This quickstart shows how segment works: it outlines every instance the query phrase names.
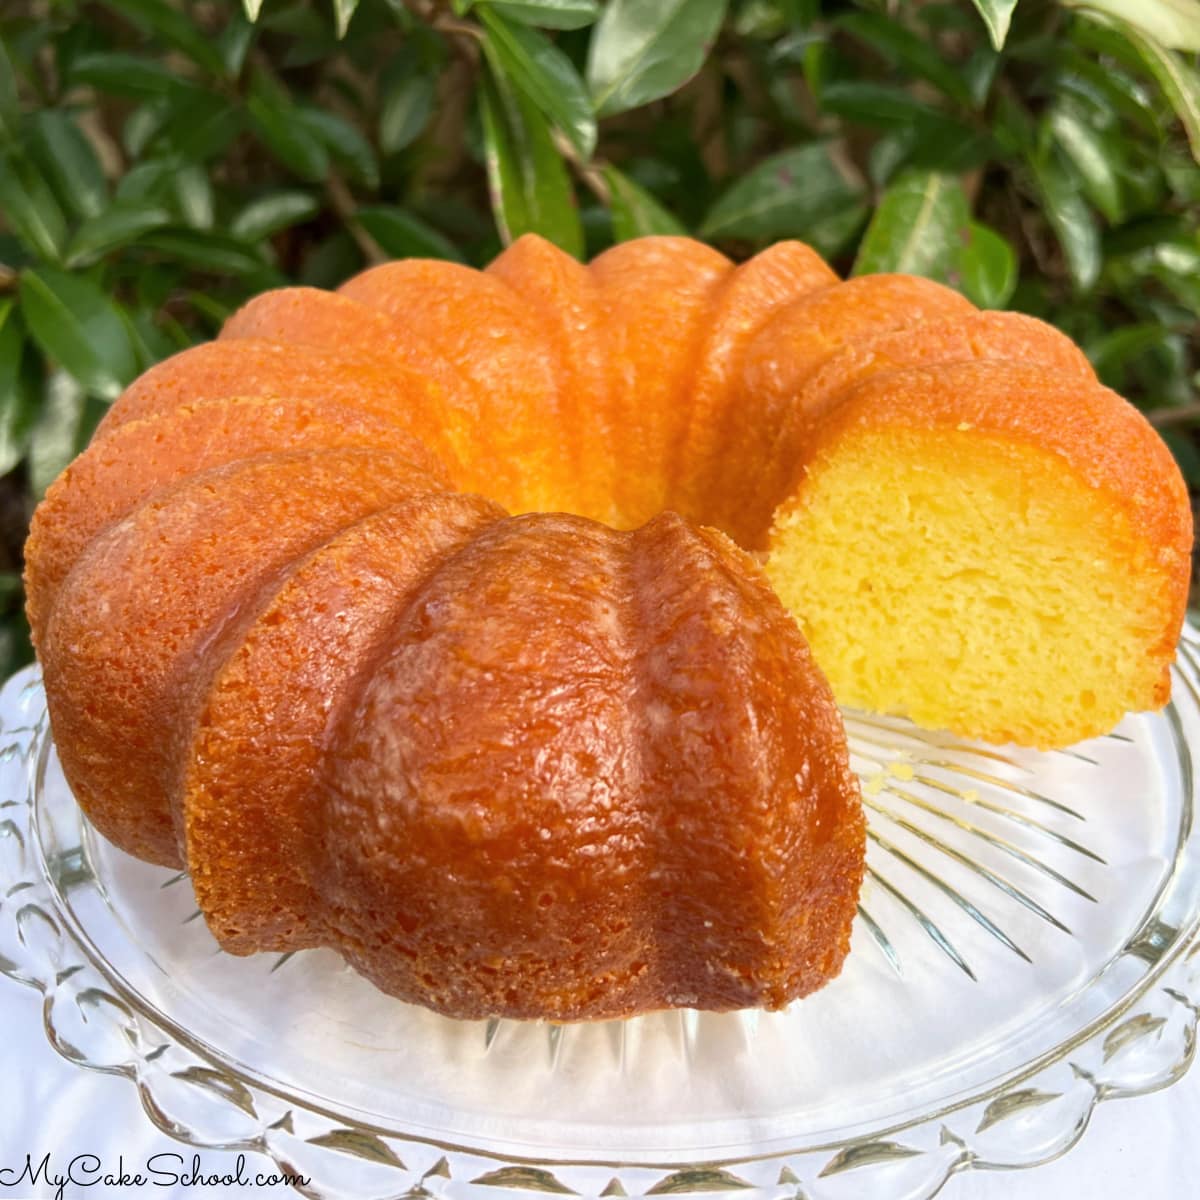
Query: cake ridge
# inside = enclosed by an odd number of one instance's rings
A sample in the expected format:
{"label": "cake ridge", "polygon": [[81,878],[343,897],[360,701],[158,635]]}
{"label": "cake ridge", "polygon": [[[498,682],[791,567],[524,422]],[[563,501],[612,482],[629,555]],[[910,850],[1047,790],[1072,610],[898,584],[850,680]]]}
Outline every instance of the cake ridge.
{"label": "cake ridge", "polygon": [[[88,541],[160,489],[206,469],[285,449],[298,449],[320,437],[320,446],[389,449],[445,484],[446,470],[423,442],[380,415],[332,402],[278,400],[261,397],[235,397],[184,404],[153,416],[126,420],[95,439],[49,488],[30,525],[29,544],[41,570],[28,576],[27,611],[35,645],[47,622],[56,594],[72,565]],[[278,415],[276,429],[264,428],[263,416]],[[180,456],[181,431],[204,440],[185,442]],[[139,463],[137,473],[127,470],[130,457]],[[169,448],[160,449],[168,433],[173,433]]]}
{"label": "cake ridge", "polygon": [[[709,494],[726,486],[721,447],[731,436],[738,409],[728,401],[746,353],[761,330],[782,307],[823,287],[839,282],[838,276],[811,247],[796,241],[780,242],[740,264],[722,278],[712,302],[713,316],[699,359],[699,369],[688,398],[688,420],[677,443],[669,450],[667,470],[677,511],[692,519],[705,519]],[[748,320],[730,329],[730,307],[749,299],[753,304]],[[690,457],[696,464],[690,476],[683,470]],[[725,338],[725,346],[715,343],[718,333]],[[746,289],[757,287],[757,294],[746,295]],[[704,397],[706,387],[717,395]]]}
{"label": "cake ridge", "polygon": [[[179,792],[187,859],[198,898],[226,950],[243,953],[266,946],[281,953],[308,947],[329,936],[314,880],[320,873],[318,864],[301,856],[321,853],[312,836],[314,806],[280,804],[263,789],[268,779],[300,796],[306,769],[315,785],[341,711],[387,651],[387,633],[422,580],[402,577],[410,568],[428,575],[456,553],[479,527],[503,518],[503,510],[477,497],[445,492],[416,494],[358,519],[296,561],[279,588],[270,593],[245,625],[231,653],[223,657],[189,730],[190,747]],[[296,654],[290,678],[290,717],[286,734],[275,739],[271,713],[243,695],[289,648],[286,628],[289,618],[294,626],[315,627],[307,640],[290,648]],[[331,597],[355,598],[355,623],[340,636],[334,629],[324,643],[311,609],[323,584]],[[447,524],[438,527],[445,544],[426,546],[418,567],[395,556],[394,540],[426,543],[438,509]],[[380,574],[378,583],[362,585],[363,564],[340,576],[337,567],[356,551],[380,554],[364,560]],[[327,697],[317,684],[335,665],[345,683],[338,696]],[[247,771],[247,761],[273,773],[251,787],[237,785],[237,773]],[[267,847],[254,840],[256,822],[268,819],[277,833]],[[382,612],[368,611],[363,591],[383,597]],[[291,811],[300,816],[303,833],[289,837]],[[222,858],[233,854],[243,870],[221,870]],[[315,763],[302,758],[310,739],[299,736],[300,730],[311,734]],[[231,792],[241,798],[235,808],[219,802]],[[312,691],[306,710],[303,704],[305,682]]]}
{"label": "cake ridge", "polygon": [[[67,577],[40,647],[51,711],[58,713],[59,757],[69,783],[103,832],[120,829],[119,840],[140,846],[155,861],[182,867],[164,788],[170,765],[166,738],[185,699],[179,673],[189,678],[205,645],[257,592],[255,580],[282,568],[309,539],[311,545],[375,504],[375,497],[393,495],[413,486],[434,487],[425,475],[384,450],[325,450],[268,454],[205,471],[158,492],[93,540]],[[249,494],[261,480],[321,499],[321,511],[295,512],[291,496]],[[232,557],[225,542],[235,534],[256,536],[254,560]],[[182,571],[195,555],[187,590],[165,591],[152,581]],[[94,700],[70,710],[60,701],[75,688],[90,697],[107,696],[103,709]],[[268,536],[276,539],[274,557],[265,557]],[[227,578],[238,602],[217,586]],[[115,727],[124,732],[117,741],[108,732]],[[362,479],[346,474],[355,467]]]}

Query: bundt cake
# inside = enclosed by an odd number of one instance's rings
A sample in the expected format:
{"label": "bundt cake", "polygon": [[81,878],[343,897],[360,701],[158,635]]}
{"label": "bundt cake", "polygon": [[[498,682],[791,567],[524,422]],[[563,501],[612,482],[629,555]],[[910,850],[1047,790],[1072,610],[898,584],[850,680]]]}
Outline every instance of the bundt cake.
{"label": "bundt cake", "polygon": [[1135,409],[1101,386],[1071,341],[1030,317],[979,312],[953,290],[909,276],[840,280],[808,246],[782,242],[741,265],[688,238],[645,238],[615,247],[585,267],[536,237],[523,237],[483,271],[415,259],[369,269],[333,293],[292,287],[258,296],[228,320],[218,340],[161,362],[129,387],[36,510],[25,555],[28,610],[63,771],[91,821],[115,844],[150,861],[188,869],[209,928],[232,953],[331,946],[385,991],[453,1016],[594,1019],[674,1006],[779,1008],[835,977],[846,953],[863,869],[865,827],[835,699],[986,739],[1061,746],[1108,729],[1128,710],[1162,705],[1186,596],[1191,530],[1187,493],[1166,449]]}

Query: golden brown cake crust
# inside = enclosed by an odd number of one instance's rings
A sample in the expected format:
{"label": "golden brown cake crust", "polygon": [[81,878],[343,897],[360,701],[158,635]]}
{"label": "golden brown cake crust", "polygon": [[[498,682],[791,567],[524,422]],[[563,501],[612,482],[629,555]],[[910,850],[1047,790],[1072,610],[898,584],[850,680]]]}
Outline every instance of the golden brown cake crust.
{"label": "golden brown cake crust", "polygon": [[628,535],[570,516],[532,515],[493,524],[433,574],[397,622],[357,704],[342,716],[325,777],[323,823],[345,834],[330,843],[320,887],[349,960],[385,990],[456,1016],[600,1018],[683,1004],[707,1008],[778,1007],[824,983],[841,966],[862,869],[863,825],[836,709],[797,632],[752,564],[728,542],[667,515]]}
{"label": "golden brown cake crust", "polygon": [[205,470],[264,453],[301,449],[372,448],[390,451],[448,487],[445,470],[423,442],[369,406],[345,405],[326,399],[288,399],[239,398],[182,405],[153,417],[128,421],[97,437],[49,488],[32,521],[27,554],[30,564],[25,580],[28,618],[37,645],[59,588],[82,551],[99,532],[126,515],[152,493],[176,481]]}
{"label": "golden brown cake crust", "polygon": [[960,313],[946,319],[923,321],[917,329],[907,327],[853,340],[804,379],[797,392],[781,436],[790,455],[802,458],[804,446],[841,394],[880,372],[924,366],[937,367],[959,362],[990,361],[1040,367],[1085,381],[1095,381],[1095,374],[1085,354],[1067,336],[1038,319],[1017,313],[984,311]]}
{"label": "golden brown cake crust", "polygon": [[263,341],[279,345],[300,346],[335,356],[377,360],[385,366],[404,365],[405,342],[398,334],[395,322],[385,314],[342,294],[309,287],[285,287],[255,296],[227,319],[219,335],[218,341],[245,340]]}
{"label": "golden brown cake crust", "polygon": [[370,268],[341,286],[338,293],[389,318],[402,351],[398,360],[435,383],[447,399],[438,415],[463,469],[457,483],[463,490],[483,492],[511,510],[525,511],[549,507],[552,496],[570,496],[574,478],[562,455],[562,421],[557,375],[546,349],[538,316],[501,279],[454,263],[411,259]]}
{"label": "golden brown cake crust", "polygon": [[[569,421],[565,406],[571,395],[560,379],[561,363],[545,361],[546,314],[520,302],[499,273],[474,271],[454,263],[407,260],[366,270],[332,293],[304,287],[279,289],[252,299],[229,319],[220,336],[222,343],[251,339],[341,359],[352,382],[373,372],[397,372],[419,378],[428,395],[424,436],[437,429],[439,455],[451,467],[456,485],[466,491],[485,490],[510,506],[524,509],[541,497],[531,496],[522,476],[541,481],[557,462]],[[551,474],[552,485],[568,488],[579,470]],[[551,254],[575,262],[538,239],[531,239],[545,261]]]}
{"label": "golden brown cake crust", "polygon": [[261,609],[207,689],[194,724],[180,793],[173,798],[185,830],[186,862],[200,906],[225,950],[243,953],[261,949],[289,951],[327,943],[332,936],[322,898],[312,887],[313,862],[329,833],[312,798],[332,729],[363,686],[398,610],[435,567],[505,513],[481,497],[436,493],[421,495],[363,518],[309,554]]}
{"label": "golden brown cake crust", "polygon": [[435,480],[384,450],[321,450],[260,456],[193,476],[145,501],[126,518],[95,538],[65,580],[39,648],[51,723],[63,769],[75,795],[101,833],[133,853],[163,865],[182,866],[179,835],[167,802],[182,767],[182,745],[194,692],[219,661],[218,639],[297,558],[354,520],[415,493],[439,490]]}
{"label": "golden brown cake crust", "polygon": [[539,322],[559,389],[562,455],[573,480],[568,507],[572,512],[615,525],[621,517],[614,499],[614,486],[619,467],[617,451],[621,430],[613,415],[607,349],[599,335],[600,299],[591,270],[541,237],[527,235],[517,240],[485,269],[485,273],[505,283],[524,303]]}
{"label": "golden brown cake crust", "polygon": [[[746,350],[763,326],[782,307],[839,282],[838,277],[810,246],[787,240],[766,249],[723,276],[709,306],[704,341],[694,371],[686,426],[670,453],[665,467],[669,486],[669,506],[689,519],[726,526],[725,514],[737,508],[736,494],[745,483],[745,467],[732,450],[742,416],[733,398],[741,378]],[[717,497],[730,499],[729,509],[720,510],[713,501]]]}
{"label": "golden brown cake crust", "polygon": [[421,441],[457,483],[462,470],[443,428],[441,394],[433,382],[399,363],[383,363],[296,346],[254,340],[205,343],[174,355],[143,373],[114,403],[97,428],[98,438],[126,422],[163,414],[183,404],[234,398],[259,398],[321,401],[365,410],[402,427]]}
{"label": "golden brown cake crust", "polygon": [[850,770],[840,712],[799,631],[750,557],[717,531],[694,528],[669,513],[634,532],[631,575],[634,628],[641,630],[635,662],[637,710],[646,714],[642,760],[648,797],[662,797],[650,810],[653,869],[646,888],[656,921],[662,996],[670,1004],[733,1009],[753,1005],[777,1010],[837,975],[849,946],[849,927],[862,878],[866,835],[856,780]]}
{"label": "golden brown cake crust", "polygon": [[704,347],[711,307],[723,282],[733,271],[733,264],[718,252],[689,238],[651,237],[617,245],[598,256],[588,268],[596,293],[596,323],[591,333],[607,358],[610,384],[608,395],[617,442],[607,450],[617,459],[612,493],[621,528],[633,528],[645,522],[670,504],[667,457],[681,441],[687,426],[688,410],[683,397]]}

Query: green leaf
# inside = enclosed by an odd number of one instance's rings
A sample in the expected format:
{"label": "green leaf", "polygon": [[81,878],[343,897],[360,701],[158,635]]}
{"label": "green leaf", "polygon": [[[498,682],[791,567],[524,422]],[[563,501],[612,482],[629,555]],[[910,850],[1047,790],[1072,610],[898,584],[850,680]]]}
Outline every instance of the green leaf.
{"label": "green leaf", "polygon": [[1200,205],[1200,170],[1192,159],[1181,154],[1174,154],[1166,151],[1161,153],[1160,164],[1165,178],[1175,199],[1185,205]]}
{"label": "green leaf", "polygon": [[928,125],[961,125],[948,114],[920,100],[902,88],[872,82],[851,80],[833,82],[823,88],[820,99],[823,109],[864,125],[884,129],[907,128],[918,122]]}
{"label": "green leaf", "polygon": [[590,159],[595,147],[597,130],[591,102],[584,85],[568,57],[543,35],[523,25],[511,22],[490,7],[480,7],[479,14],[487,30],[485,44],[494,72],[505,75],[538,107],[548,120],[561,129],[584,161]]}
{"label": "green leaf", "polygon": [[76,231],[67,248],[67,266],[88,265],[108,252],[138,240],[141,236],[152,230],[164,227],[171,222],[171,213],[161,206],[136,201],[123,203],[117,202],[96,216],[84,221]]}
{"label": "green leaf", "polygon": [[77,381],[64,371],[54,371],[44,387],[44,399],[31,432],[29,444],[29,472],[30,490],[38,499],[75,456],[86,405],[86,394]]}
{"label": "green leaf", "polygon": [[836,19],[836,26],[869,45],[890,63],[899,64],[912,74],[927,80],[948,96],[964,106],[971,107],[974,101],[968,81],[942,56],[932,43],[912,32],[896,19],[869,12],[853,12]]}
{"label": "green leaf", "polygon": [[802,68],[805,82],[813,97],[820,103],[825,87],[833,70],[834,54],[833,48],[827,39],[815,39],[808,42],[804,47],[802,53]]}
{"label": "green leaf", "polygon": [[1193,316],[1200,318],[1200,244],[1167,243],[1158,247],[1150,273],[1170,290]]}
{"label": "green leaf", "polygon": [[160,158],[149,159],[133,167],[121,178],[116,191],[117,204],[141,203],[166,208],[183,223],[202,229],[210,228],[214,219],[214,199],[211,179],[206,171],[197,164],[187,162],[180,155],[167,155]]}
{"label": "green leaf", "polygon": [[115,196],[116,202],[143,201],[154,201],[166,204],[173,195],[173,181],[176,174],[184,168],[184,160],[175,154],[158,158],[149,159],[130,168],[121,178],[116,187]]}
{"label": "green leaf", "polygon": [[399,207],[382,205],[360,208],[355,215],[360,224],[388,254],[396,258],[416,257],[445,259],[453,261],[463,261],[455,245],[438,231],[415,215]]}
{"label": "green leaf", "polygon": [[901,88],[861,81],[838,81],[826,85],[820,95],[821,107],[852,122],[903,135],[911,146],[909,156],[912,163],[926,168],[959,173],[981,164],[994,149],[989,137],[974,126],[918,98]]}
{"label": "green leaf", "polygon": [[569,176],[551,138],[549,129],[539,110],[504,78],[490,74],[484,78],[480,98],[486,161],[493,211],[502,238],[507,244],[526,232],[536,232],[579,258],[583,252],[583,231]]}
{"label": "green leaf", "polygon": [[989,44],[979,46],[966,62],[960,68],[962,76],[970,94],[973,106],[978,109],[982,109],[986,103],[1002,62],[1000,53]]}
{"label": "green leaf", "polygon": [[795,14],[785,10],[785,5],[775,3],[770,0],[744,0],[732,17],[731,30],[740,38],[763,41],[769,41],[783,37],[789,30],[789,18]]}
{"label": "green leaf", "polygon": [[255,38],[255,25],[247,20],[242,12],[235,10],[217,39],[217,46],[225,65],[225,74],[230,78],[236,79],[240,75],[250,48]]}
{"label": "green leaf", "polygon": [[29,386],[28,373],[24,368],[26,361],[24,332],[16,315],[14,302],[10,299],[0,304],[0,475],[6,474],[14,468],[23,456],[27,447],[38,398],[36,388]]}
{"label": "green leaf", "polygon": [[335,113],[309,106],[301,106],[294,109],[293,120],[303,124],[335,159],[345,165],[359,182],[372,189],[379,186],[379,166],[373,148],[359,129]]}
{"label": "green leaf", "polygon": [[273,192],[258,198],[241,209],[231,222],[230,231],[234,236],[246,242],[258,242],[284,229],[308,220],[317,215],[321,209],[319,202],[308,192],[291,190]]}
{"label": "green leaf", "polygon": [[225,96],[192,86],[176,88],[162,100],[163,116],[161,126],[153,132],[156,150],[165,147],[190,161],[201,163],[224,154],[244,127],[244,118],[241,110]]}
{"label": "green leaf", "polygon": [[214,232],[180,228],[174,228],[150,233],[141,239],[141,245],[176,260],[213,273],[252,276],[268,270],[266,264],[254,248],[239,239]]}
{"label": "green leaf", "polygon": [[609,188],[614,240],[621,241],[652,235],[686,235],[687,229],[649,193],[614,167],[606,166],[603,173]]}
{"label": "green leaf", "polygon": [[996,50],[1002,49],[1006,40],[1017,0],[973,0],[976,8],[986,24],[991,42]]}
{"label": "green leaf", "polygon": [[912,144],[908,160],[910,165],[959,175],[985,165],[989,160],[998,157],[998,149],[990,134],[948,117],[940,115],[925,121],[919,119],[911,126]]}
{"label": "green leaf", "polygon": [[[0,668],[6,677],[33,660],[34,656],[27,623],[21,618],[14,615],[0,629]],[[13,571],[13,576],[19,586],[20,579],[17,573]]]}
{"label": "green leaf", "polygon": [[1132,24],[1113,18],[1108,18],[1107,23],[1119,30],[1137,52],[1142,62],[1158,84],[1183,125],[1196,160],[1200,163],[1200,76],[1180,57]]}
{"label": "green leaf", "polygon": [[1139,126],[1141,131],[1157,136],[1158,127],[1153,110],[1153,104],[1147,88],[1111,61],[1101,59],[1096,55],[1083,53],[1080,49],[1073,46],[1068,48],[1055,75],[1060,88],[1086,99],[1095,118],[1115,125],[1123,118]]}
{"label": "green leaf", "polygon": [[70,74],[74,82],[90,84],[104,92],[138,98],[165,96],[176,84],[176,78],[169,69],[159,62],[125,53],[111,52],[91,52],[78,55],[72,62]]}
{"label": "green leaf", "polygon": [[1098,279],[1102,263],[1101,245],[1099,231],[1087,201],[1055,160],[1049,159],[1043,162],[1033,164],[1037,186],[1041,194],[1043,209],[1063,250],[1072,279],[1079,290],[1088,291]]}
{"label": "green leaf", "polygon": [[916,140],[915,131],[910,128],[889,131],[879,136],[868,153],[868,173],[872,184],[879,188],[883,188],[910,159]]}
{"label": "green leaf", "polygon": [[436,80],[424,72],[414,69],[396,79],[395,83],[386,89],[381,106],[379,126],[380,145],[385,154],[394,154],[405,148],[418,138],[425,129],[434,111],[436,95]]}
{"label": "green leaf", "polygon": [[[219,330],[237,306],[207,293],[191,290],[187,295],[187,299],[194,309],[202,315],[215,330]],[[334,237],[343,237],[352,247],[354,243],[349,234],[342,230]],[[341,276],[343,282],[350,272],[346,271]],[[361,265],[361,259],[356,259],[354,267]],[[302,278],[300,282],[307,285],[310,281]],[[315,286],[332,287],[333,283]]]}
{"label": "green leaf", "polygon": [[0,37],[0,137],[7,141],[13,140],[16,136],[20,112],[16,76],[4,40]]}
{"label": "green leaf", "polygon": [[1163,211],[1170,201],[1166,193],[1166,180],[1156,156],[1148,162],[1145,158],[1136,163],[1119,161],[1115,164],[1119,174],[1122,191],[1123,205],[1126,214],[1149,214]]}
{"label": "green leaf", "polygon": [[[162,133],[168,114],[168,105],[165,97],[157,97],[134,107],[124,121],[121,131],[121,143],[131,161],[140,159],[147,153],[153,140]],[[118,181],[118,192],[123,181]],[[131,170],[137,170],[136,164]]]}
{"label": "green leaf", "polygon": [[313,4],[303,0],[277,1],[270,6],[270,10],[261,21],[261,26],[271,32],[293,38],[311,41],[319,40],[330,47],[329,23],[320,10],[324,5]]}
{"label": "green leaf", "polygon": [[1191,488],[1200,490],[1200,454],[1197,450],[1194,439],[1181,429],[1169,427],[1158,431],[1159,433],[1176,458],[1184,478]]}
{"label": "green leaf", "polygon": [[585,27],[595,22],[601,11],[597,0],[487,0],[489,6],[510,18],[528,25],[563,30],[572,30]]}
{"label": "green leaf", "polygon": [[243,9],[248,20],[253,23],[257,21],[260,12],[263,4],[263,0],[243,0]]}
{"label": "green leaf", "polygon": [[0,156],[0,213],[6,217],[11,229],[34,255],[58,262],[67,234],[66,221],[56,199],[41,174],[30,160],[16,151]]}
{"label": "green leaf", "polygon": [[1115,165],[1121,156],[1120,142],[1116,137],[1107,144],[1104,136],[1089,124],[1074,110],[1064,105],[1057,105],[1049,116],[1049,128],[1062,151],[1082,179],[1088,197],[1110,223],[1117,224],[1124,218],[1120,181]]}
{"label": "green leaf", "polygon": [[[325,239],[309,247],[303,261],[298,281],[301,285],[320,288],[332,288],[338,286],[363,266],[363,256],[349,232],[343,228],[337,230]],[[214,311],[209,314],[214,326],[219,327],[228,314]],[[211,310],[211,299],[198,294],[193,301],[203,311],[206,304]]]}
{"label": "green leaf", "polygon": [[141,310],[130,314],[131,337],[134,341],[144,369],[184,348],[191,343],[186,339],[181,342],[158,326],[153,311]]}
{"label": "green leaf", "polygon": [[1103,90],[1095,86],[1093,79],[1081,75],[1067,66],[1054,73],[1054,82],[1059,92],[1057,105],[1070,110],[1077,119],[1085,123],[1096,132],[1107,133],[1120,126],[1121,114],[1110,105],[1108,94]]}
{"label": "green leaf", "polygon": [[1101,379],[1110,386],[1118,386],[1123,370],[1150,350],[1160,347],[1169,337],[1169,331],[1157,322],[1146,322],[1111,330],[1086,346],[1088,356]]}
{"label": "green leaf", "polygon": [[590,42],[587,76],[598,115],[607,116],[635,108],[672,93],[699,71],[724,19],[727,0],[610,0],[604,9]]}
{"label": "green leaf", "polygon": [[223,77],[225,69],[225,63],[214,42],[204,35],[191,19],[162,0],[106,0],[107,6],[123,14],[141,28],[152,31],[171,46],[179,50],[211,75]]}
{"label": "green leaf", "polygon": [[1188,237],[1189,224],[1180,217],[1163,214],[1157,214],[1150,217],[1131,221],[1105,235],[1103,244],[1105,258],[1110,261],[1119,257],[1134,256],[1147,250],[1157,250],[1158,245]]}
{"label": "green leaf", "polygon": [[59,110],[44,110],[33,115],[30,121],[30,152],[38,163],[65,209],[78,217],[90,217],[102,212],[108,200],[108,189],[103,170],[91,143],[72,119]]}
{"label": "green leaf", "polygon": [[349,24],[359,6],[359,0],[333,0],[333,7],[336,33],[339,40],[345,37]]}
{"label": "green leaf", "polygon": [[22,593],[21,573],[13,571],[0,572],[0,604],[9,604],[14,600],[20,598]]}
{"label": "green leaf", "polygon": [[1063,0],[1069,6],[1101,12],[1138,27],[1150,38],[1165,48],[1187,51],[1200,51],[1200,2],[1196,0]]}
{"label": "green leaf", "polygon": [[88,278],[47,267],[24,272],[20,279],[19,292],[24,318],[34,339],[49,359],[71,375],[87,391],[107,400],[114,399],[137,373],[137,361],[124,324],[114,305],[99,287]]}
{"label": "green leaf", "polygon": [[11,297],[0,300],[0,399],[4,398],[12,387],[17,376],[17,370],[24,342],[17,308],[15,302]]}
{"label": "green leaf", "polygon": [[174,175],[173,190],[177,203],[177,208],[187,225],[200,229],[210,229],[214,222],[215,199],[211,180],[207,171],[200,164],[190,163]]}
{"label": "green leaf", "polygon": [[256,131],[267,149],[285,166],[303,179],[311,181],[323,181],[329,172],[329,156],[323,139],[307,124],[296,119],[295,109],[280,97],[268,93],[266,89],[257,89],[247,98],[247,109]]}
{"label": "green leaf", "polygon": [[962,289],[971,301],[982,308],[999,309],[1006,307],[1016,287],[1018,276],[1017,256],[1013,247],[1002,235],[984,224],[972,221],[969,225],[969,240],[962,249],[958,265]]}
{"label": "green leaf", "polygon": [[902,173],[883,195],[865,234],[854,265],[854,274],[893,272],[922,275],[945,281],[953,275],[957,267],[969,221],[969,204],[959,179],[941,173],[910,170]]}
{"label": "green leaf", "polygon": [[721,194],[706,215],[701,226],[702,236],[759,239],[804,236],[808,229],[824,219],[857,202],[862,195],[862,186],[846,177],[824,143],[813,143],[769,157]]}
{"label": "green leaf", "polygon": [[[136,274],[135,290],[136,294],[135,301],[138,306],[156,312],[168,302],[182,285],[187,272],[187,268],[179,264],[147,264],[140,264]],[[169,313],[163,316],[169,319]]]}
{"label": "green leaf", "polygon": [[870,207],[863,201],[857,201],[818,219],[805,230],[805,240],[826,259],[832,259],[846,249],[848,245],[857,239],[870,215]]}
{"label": "green leaf", "polygon": [[1038,127],[1029,111],[1018,98],[1001,91],[994,108],[992,125],[996,143],[1006,156],[1025,157],[1035,153],[1038,139]]}

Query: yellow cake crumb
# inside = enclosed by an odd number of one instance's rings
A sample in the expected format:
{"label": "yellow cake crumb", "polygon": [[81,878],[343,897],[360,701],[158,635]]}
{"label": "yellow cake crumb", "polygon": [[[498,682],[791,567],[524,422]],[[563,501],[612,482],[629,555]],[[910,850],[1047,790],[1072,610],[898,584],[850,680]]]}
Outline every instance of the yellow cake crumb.
{"label": "yellow cake crumb", "polygon": [[[1160,636],[1162,574],[1131,532],[1125,514],[1104,494],[1088,486],[1046,451],[979,432],[950,442],[939,430],[863,430],[811,465],[799,499],[776,520],[767,572],[781,598],[797,618],[839,701],[849,707],[908,716],[919,724],[997,743],[1012,741],[1045,748],[1070,744],[1112,729],[1125,713],[1161,704],[1162,662],[1141,649]],[[911,768],[897,763],[890,771],[897,778],[911,778]]]}

